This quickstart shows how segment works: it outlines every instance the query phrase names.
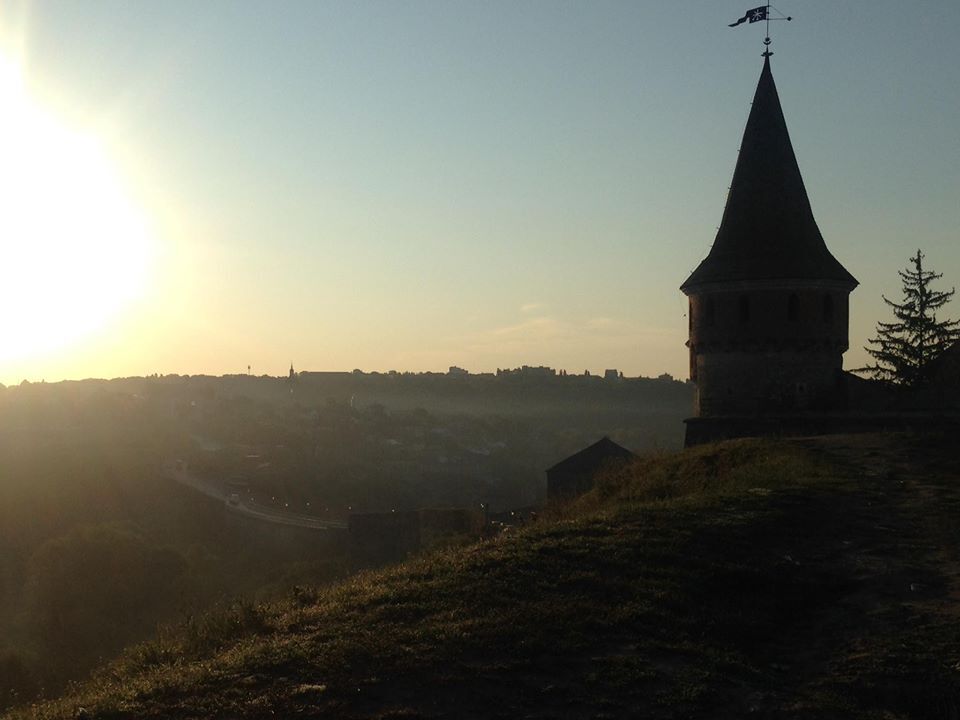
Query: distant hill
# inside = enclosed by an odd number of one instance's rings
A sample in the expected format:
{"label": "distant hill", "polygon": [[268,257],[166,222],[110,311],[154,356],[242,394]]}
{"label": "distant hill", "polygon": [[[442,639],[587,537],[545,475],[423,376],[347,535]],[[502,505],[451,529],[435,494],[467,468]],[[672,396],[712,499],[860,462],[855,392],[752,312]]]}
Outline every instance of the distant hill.
{"label": "distant hill", "polygon": [[292,378],[248,375],[205,376],[201,375],[119,379],[108,382],[115,387],[125,387],[137,392],[204,392],[222,397],[240,396],[262,401],[294,403],[308,405],[333,401],[361,408],[377,404],[396,410],[424,409],[430,413],[564,418],[588,411],[605,413],[626,412],[633,418],[670,417],[678,422],[691,413],[693,399],[693,385],[665,375],[658,378],[634,377],[607,378],[595,375],[559,375],[549,368],[527,368],[495,374],[444,373],[302,372]]}
{"label": "distant hill", "polygon": [[960,489],[955,484],[960,461],[945,441],[902,436],[858,436],[782,442],[741,441],[641,459],[572,504],[557,507],[523,530],[419,559],[386,571],[363,573],[330,589],[298,589],[285,601],[269,605],[235,605],[230,611],[187,622],[132,650],[64,699],[15,713],[15,718],[74,718],[82,706],[84,717],[193,718],[219,717],[428,718],[620,718],[629,717],[950,718],[960,711],[960,625],[954,601],[960,591]]}

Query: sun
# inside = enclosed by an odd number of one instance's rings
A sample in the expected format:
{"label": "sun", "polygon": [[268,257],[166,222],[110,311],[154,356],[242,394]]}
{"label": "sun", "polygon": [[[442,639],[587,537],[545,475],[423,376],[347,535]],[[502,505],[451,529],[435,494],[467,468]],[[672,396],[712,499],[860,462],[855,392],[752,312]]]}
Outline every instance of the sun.
{"label": "sun", "polygon": [[31,98],[18,64],[0,54],[0,319],[0,365],[66,352],[103,328],[146,289],[153,245],[144,214],[131,199],[101,142],[95,135],[73,130]]}

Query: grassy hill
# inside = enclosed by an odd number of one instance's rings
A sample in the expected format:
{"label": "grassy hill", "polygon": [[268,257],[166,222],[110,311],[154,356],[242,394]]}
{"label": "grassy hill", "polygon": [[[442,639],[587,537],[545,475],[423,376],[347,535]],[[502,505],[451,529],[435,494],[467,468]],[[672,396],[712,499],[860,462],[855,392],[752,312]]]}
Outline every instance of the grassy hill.
{"label": "grassy hill", "polygon": [[960,712],[960,490],[957,485],[960,462],[947,441],[895,436],[863,436],[781,442],[741,441],[644,459],[624,472],[606,477],[594,492],[517,533],[425,557],[386,571],[361,574],[332,588],[299,590],[284,602],[266,606],[243,605],[160,632],[157,641],[136,647],[63,699],[14,712],[16,718],[74,718],[78,713],[97,718],[315,717],[336,718],[615,718],[635,717],[956,718]]}

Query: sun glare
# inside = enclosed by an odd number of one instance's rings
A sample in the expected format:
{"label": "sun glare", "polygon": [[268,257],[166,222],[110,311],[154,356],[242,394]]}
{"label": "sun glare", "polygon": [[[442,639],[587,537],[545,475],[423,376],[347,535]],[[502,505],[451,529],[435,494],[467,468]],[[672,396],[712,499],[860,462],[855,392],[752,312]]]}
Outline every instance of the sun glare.
{"label": "sun glare", "polygon": [[69,128],[31,98],[18,65],[0,55],[0,263],[3,269],[0,285],[0,365],[66,351],[103,327],[145,289],[153,245],[142,213],[128,195],[98,138]]}

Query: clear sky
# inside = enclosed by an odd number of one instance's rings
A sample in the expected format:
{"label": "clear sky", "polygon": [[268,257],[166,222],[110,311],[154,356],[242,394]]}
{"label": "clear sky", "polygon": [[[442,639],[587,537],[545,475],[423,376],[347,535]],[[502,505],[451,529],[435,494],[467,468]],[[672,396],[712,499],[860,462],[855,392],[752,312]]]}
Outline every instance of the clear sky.
{"label": "clear sky", "polygon": [[[444,370],[454,363],[475,372],[527,364],[596,372],[612,366],[629,374],[686,376],[686,300],[677,287],[708,251],[718,225],[762,59],[763,24],[726,27],[754,4],[751,0],[609,1],[312,0],[308,2],[59,0],[19,4],[8,0],[0,10],[0,180],[1,382],[179,372],[283,374],[291,361],[300,370]],[[831,251],[862,283],[852,295],[850,367],[864,363],[862,347],[878,319],[889,319],[880,293],[899,299],[898,271],[919,246],[947,287],[960,283],[960,4],[955,0],[783,0],[776,6],[795,20],[773,23],[773,71],[815,215]],[[20,72],[19,100],[3,99]]]}

